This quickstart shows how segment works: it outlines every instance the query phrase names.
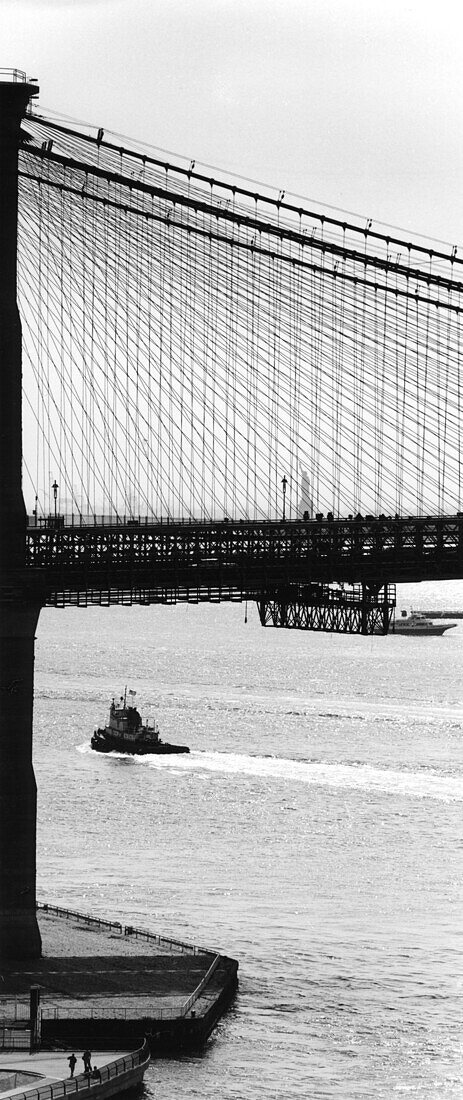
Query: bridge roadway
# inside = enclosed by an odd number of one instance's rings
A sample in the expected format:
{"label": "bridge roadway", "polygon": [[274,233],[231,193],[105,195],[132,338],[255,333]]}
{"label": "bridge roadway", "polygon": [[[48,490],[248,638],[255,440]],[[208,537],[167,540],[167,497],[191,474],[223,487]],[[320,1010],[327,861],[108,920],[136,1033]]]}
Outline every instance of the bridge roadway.
{"label": "bridge roadway", "polygon": [[392,583],[463,578],[463,513],[452,516],[321,519],[306,521],[161,521],[53,516],[46,517],[42,522],[28,518],[26,579],[40,592],[43,605],[187,602],[256,599],[289,585],[304,586],[335,583],[360,584],[373,588]]}

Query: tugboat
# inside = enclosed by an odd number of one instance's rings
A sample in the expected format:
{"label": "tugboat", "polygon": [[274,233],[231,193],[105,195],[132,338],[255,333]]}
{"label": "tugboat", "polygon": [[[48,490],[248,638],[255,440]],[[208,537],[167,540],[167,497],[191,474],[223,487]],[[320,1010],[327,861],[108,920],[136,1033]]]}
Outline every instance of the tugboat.
{"label": "tugboat", "polygon": [[[169,744],[162,741],[155,721],[149,719],[144,723],[134,703],[136,692],[132,691],[127,692],[127,687],[117,706],[113,698],[110,708],[109,723],[103,728],[96,729],[91,739],[91,748],[96,751],[105,753],[116,751],[133,755],[156,754],[170,754],[189,753],[189,747]],[[131,699],[127,705],[127,693]]]}

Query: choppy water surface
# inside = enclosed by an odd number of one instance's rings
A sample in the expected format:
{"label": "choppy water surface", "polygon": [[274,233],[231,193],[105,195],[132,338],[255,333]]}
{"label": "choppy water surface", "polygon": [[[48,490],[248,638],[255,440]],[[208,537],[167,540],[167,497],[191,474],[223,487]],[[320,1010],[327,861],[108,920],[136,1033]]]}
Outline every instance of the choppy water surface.
{"label": "choppy water surface", "polygon": [[[246,625],[242,606],[96,609],[41,612],[36,655],[35,764],[39,792],[38,893],[43,900],[118,919],[222,950],[240,960],[240,988],[236,1002],[201,1055],[154,1062],[145,1081],[147,1097],[251,1100],[302,1097],[336,1100],[403,1095],[429,1100],[463,1097],[462,981],[463,624],[442,638],[362,638],[262,629],[252,611]],[[126,685],[135,689],[142,714],[155,713],[165,739],[190,744],[190,756],[166,758],[95,755],[88,746],[93,727],[105,721],[112,694],[120,695]],[[463,608],[463,584],[401,589],[403,605]]]}

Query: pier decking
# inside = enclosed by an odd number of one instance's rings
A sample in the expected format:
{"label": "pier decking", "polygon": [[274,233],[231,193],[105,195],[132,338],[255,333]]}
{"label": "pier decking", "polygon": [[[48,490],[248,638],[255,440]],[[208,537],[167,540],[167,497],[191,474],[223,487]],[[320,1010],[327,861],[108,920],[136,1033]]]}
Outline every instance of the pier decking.
{"label": "pier decking", "polygon": [[205,1040],[230,1002],[237,986],[237,962],[217,952],[172,940],[150,932],[49,906],[39,906],[38,916],[43,948],[42,958],[2,964],[3,980],[0,991],[0,1042],[2,1026],[27,1029],[29,1017],[29,992],[32,985],[40,986],[41,1047],[88,1045],[92,1048],[110,1046],[133,1047],[148,1034],[153,1052],[199,1045]]}

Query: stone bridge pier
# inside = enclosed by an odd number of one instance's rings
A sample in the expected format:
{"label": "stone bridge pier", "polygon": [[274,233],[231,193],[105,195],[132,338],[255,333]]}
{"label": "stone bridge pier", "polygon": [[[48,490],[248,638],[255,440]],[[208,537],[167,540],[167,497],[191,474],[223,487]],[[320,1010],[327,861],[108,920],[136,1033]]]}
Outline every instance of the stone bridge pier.
{"label": "stone bridge pier", "polygon": [[41,601],[26,581],[25,558],[26,513],[22,492],[22,410],[21,327],[16,298],[18,195],[18,156],[21,126],[30,98],[38,94],[38,85],[27,83],[25,74],[13,70],[3,71],[0,75],[0,958],[33,958],[41,955],[41,941],[36,915],[36,787],[32,764],[32,736],[34,641]]}

